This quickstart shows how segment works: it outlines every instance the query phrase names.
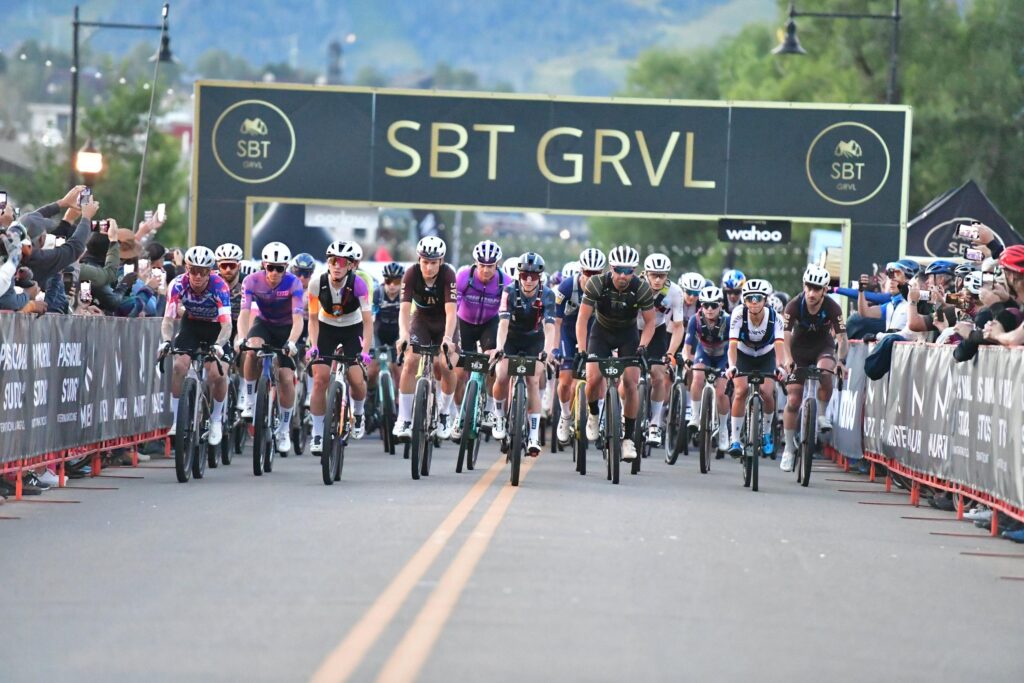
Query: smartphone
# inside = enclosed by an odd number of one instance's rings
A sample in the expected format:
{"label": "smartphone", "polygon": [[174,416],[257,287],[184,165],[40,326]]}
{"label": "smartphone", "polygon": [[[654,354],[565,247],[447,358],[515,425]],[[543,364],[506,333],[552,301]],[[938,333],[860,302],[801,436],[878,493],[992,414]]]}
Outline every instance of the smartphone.
{"label": "smartphone", "polygon": [[967,249],[965,255],[968,260],[975,262],[980,262],[983,260],[984,256],[981,250],[977,249]]}
{"label": "smartphone", "polygon": [[977,228],[972,225],[962,224],[958,228],[957,237],[967,240],[976,240],[979,236],[979,232]]}
{"label": "smartphone", "polygon": [[138,271],[141,273],[146,273],[150,271],[150,262],[148,259],[140,258],[138,261]]}
{"label": "smartphone", "polygon": [[158,221],[163,222],[166,220],[166,203],[159,203],[157,207],[156,213],[156,217]]}
{"label": "smartphone", "polygon": [[91,200],[92,196],[92,191],[90,187],[85,187],[79,195],[78,202],[78,207],[81,208]]}
{"label": "smartphone", "polygon": [[135,265],[126,263],[123,267],[123,271],[125,276],[126,276],[135,272]]}
{"label": "smartphone", "polygon": [[925,302],[930,302],[931,296],[931,290],[922,290],[920,293],[920,301]]}
{"label": "smartphone", "polygon": [[2,210],[6,207],[8,200],[8,193],[4,190],[0,190],[0,210]]}
{"label": "smartphone", "polygon": [[147,222],[151,221],[154,215],[152,210],[145,210],[144,215],[144,221]]}
{"label": "smartphone", "polygon": [[99,231],[100,225],[100,221],[96,220],[92,220],[91,223],[91,229],[94,233],[95,232]]}
{"label": "smartphone", "polygon": [[80,296],[80,300],[84,303],[89,303],[92,301],[91,288],[91,282],[87,281],[81,281],[79,285]]}

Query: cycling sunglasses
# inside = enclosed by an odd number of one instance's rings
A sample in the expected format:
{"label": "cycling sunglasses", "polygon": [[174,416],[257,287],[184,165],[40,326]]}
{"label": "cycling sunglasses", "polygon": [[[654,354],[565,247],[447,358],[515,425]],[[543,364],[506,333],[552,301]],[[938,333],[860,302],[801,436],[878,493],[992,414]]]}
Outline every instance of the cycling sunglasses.
{"label": "cycling sunglasses", "polygon": [[601,275],[604,272],[601,270],[582,270],[582,274],[588,277],[593,277]]}
{"label": "cycling sunglasses", "polygon": [[540,274],[531,272],[519,272],[519,280],[540,280]]}
{"label": "cycling sunglasses", "polygon": [[635,272],[635,268],[626,266],[617,266],[613,267],[613,271],[617,274],[622,275],[630,275]]}
{"label": "cycling sunglasses", "polygon": [[186,270],[190,276],[191,275],[201,277],[205,277],[210,275],[211,269],[207,267],[203,267],[187,265]]}
{"label": "cycling sunglasses", "polygon": [[695,296],[693,297],[699,296],[700,292],[699,290],[691,290],[687,289],[689,290],[685,290],[685,293],[690,296]]}
{"label": "cycling sunglasses", "polygon": [[286,266],[282,264],[266,264],[265,269],[269,272],[273,272],[282,273],[286,270]]}
{"label": "cycling sunglasses", "polygon": [[311,277],[314,271],[313,269],[298,269],[298,268],[293,271],[296,276],[303,277],[307,277],[305,278]]}
{"label": "cycling sunglasses", "polygon": [[239,268],[239,263],[231,261],[224,261],[217,264],[218,269],[223,270],[234,270]]}
{"label": "cycling sunglasses", "polygon": [[385,278],[385,284],[390,285],[396,285],[401,284],[402,280],[402,278]]}
{"label": "cycling sunglasses", "polygon": [[332,256],[327,259],[329,265],[339,265],[342,267],[347,267],[353,262],[348,259],[343,257]]}
{"label": "cycling sunglasses", "polygon": [[735,296],[740,294],[742,290],[738,289],[725,289],[724,291],[726,295],[731,295]]}
{"label": "cycling sunglasses", "polygon": [[701,308],[712,310],[718,309],[722,304],[715,302],[705,302],[701,304]]}
{"label": "cycling sunglasses", "polygon": [[758,294],[750,294],[744,297],[744,301],[754,303],[761,303],[765,301],[765,296]]}

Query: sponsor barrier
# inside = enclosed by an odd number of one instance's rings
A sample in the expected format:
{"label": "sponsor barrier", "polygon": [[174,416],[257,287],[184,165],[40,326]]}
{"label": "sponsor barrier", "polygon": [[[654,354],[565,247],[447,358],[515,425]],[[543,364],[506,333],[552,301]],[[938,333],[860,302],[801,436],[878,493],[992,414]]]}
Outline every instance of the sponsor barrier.
{"label": "sponsor barrier", "polygon": [[[891,372],[876,382],[865,377],[863,368],[870,346],[854,342],[849,355],[850,378],[840,404],[840,418],[834,429],[832,445],[825,452],[841,462],[864,457],[871,463],[872,479],[876,465],[884,465],[890,472],[912,480],[911,500],[918,503],[921,484],[958,494],[958,512],[962,514],[964,497],[976,500],[1024,521],[1024,350],[982,346],[974,362],[956,363],[948,346],[899,343],[894,348]],[[993,515],[993,534],[997,522]]]}
{"label": "sponsor barrier", "polygon": [[155,372],[154,360],[160,343],[160,319],[135,319],[49,315],[39,317],[13,314],[0,317],[0,462],[32,457],[89,444],[135,436],[170,426],[170,379]]}

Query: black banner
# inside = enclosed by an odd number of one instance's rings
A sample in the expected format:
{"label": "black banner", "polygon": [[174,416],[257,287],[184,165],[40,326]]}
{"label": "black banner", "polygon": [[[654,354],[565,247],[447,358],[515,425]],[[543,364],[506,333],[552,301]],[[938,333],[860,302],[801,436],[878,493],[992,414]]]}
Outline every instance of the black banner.
{"label": "black banner", "polygon": [[160,340],[160,320],[50,315],[40,317],[18,314],[0,315],[0,393],[3,409],[0,413],[0,461],[8,461],[115,438],[135,435],[170,425],[170,380],[155,373],[154,363]]}
{"label": "black banner", "polygon": [[1024,507],[1024,352],[996,347],[981,347],[976,362],[955,363],[950,346],[929,346],[901,343],[894,347],[891,372],[880,380],[866,382],[863,434],[864,450],[894,458],[911,469],[988,493],[1018,507]]}
{"label": "black banner", "polygon": [[849,370],[849,375],[844,384],[844,390],[841,394],[837,420],[833,420],[832,447],[849,459],[863,458],[862,428],[864,413],[864,401],[867,378],[864,372],[864,362],[871,348],[859,341],[852,341],[850,345],[846,366]]}
{"label": "black banner", "polygon": [[783,244],[789,242],[791,238],[791,223],[787,221],[745,221],[734,219],[721,219],[719,223],[718,236],[719,241],[733,243]]}

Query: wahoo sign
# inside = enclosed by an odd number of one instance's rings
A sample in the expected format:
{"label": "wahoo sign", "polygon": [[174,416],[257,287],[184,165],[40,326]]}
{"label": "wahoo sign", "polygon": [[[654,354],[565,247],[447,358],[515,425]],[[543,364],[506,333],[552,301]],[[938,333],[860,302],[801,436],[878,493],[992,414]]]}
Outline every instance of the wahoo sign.
{"label": "wahoo sign", "polygon": [[719,224],[719,241],[734,243],[749,243],[776,244],[789,243],[791,236],[791,223],[787,221],[744,221],[732,219],[720,219]]}

